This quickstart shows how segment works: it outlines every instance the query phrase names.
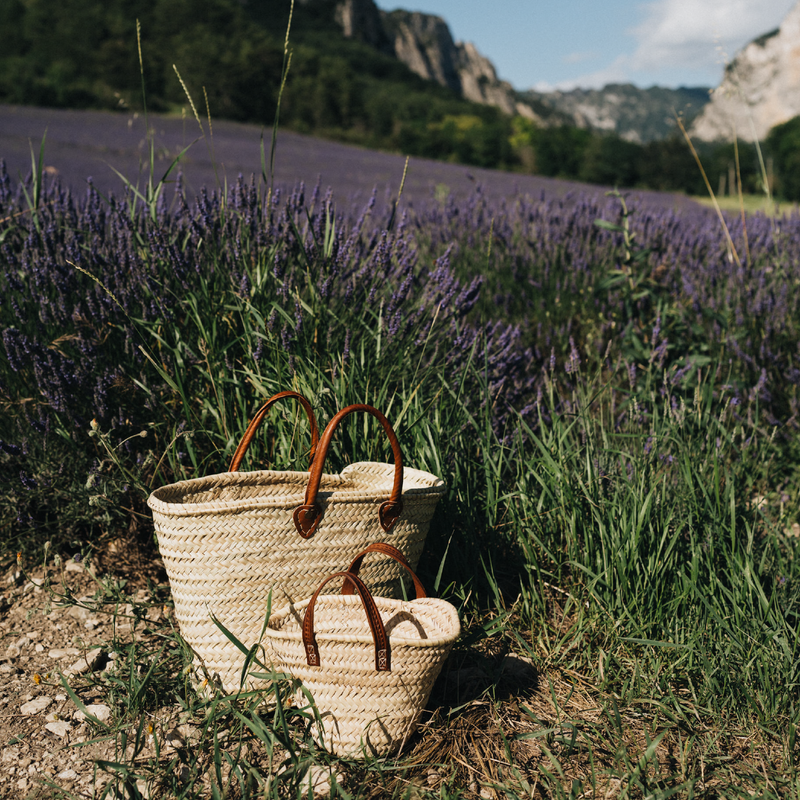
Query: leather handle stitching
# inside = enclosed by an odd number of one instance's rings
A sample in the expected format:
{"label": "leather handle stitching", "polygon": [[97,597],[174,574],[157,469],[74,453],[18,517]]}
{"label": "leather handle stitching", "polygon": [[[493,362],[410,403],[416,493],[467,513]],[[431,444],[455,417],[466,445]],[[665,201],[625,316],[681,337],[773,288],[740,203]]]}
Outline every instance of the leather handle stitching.
{"label": "leather handle stitching", "polygon": [[331,575],[323,581],[310,600],[305,613],[302,626],[302,638],[308,666],[320,666],[319,651],[314,631],[314,610],[317,599],[321,591],[328,582],[337,577],[345,577],[353,581],[358,589],[360,598],[367,617],[375,648],[375,665],[376,671],[391,671],[391,654],[389,646],[389,640],[379,612],[372,596],[364,583],[358,576],[344,571],[340,571]]}

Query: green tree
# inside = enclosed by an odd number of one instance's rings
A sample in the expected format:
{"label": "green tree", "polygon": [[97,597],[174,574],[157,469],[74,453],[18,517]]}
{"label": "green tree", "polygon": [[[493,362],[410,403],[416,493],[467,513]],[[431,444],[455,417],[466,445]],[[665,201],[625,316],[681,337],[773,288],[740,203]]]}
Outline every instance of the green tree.
{"label": "green tree", "polygon": [[779,197],[793,201],[800,200],[800,115],[790,120],[773,128],[768,135],[766,141],[766,149],[773,161],[775,176],[775,192]]}
{"label": "green tree", "polygon": [[577,179],[579,175],[586,150],[592,138],[592,133],[588,130],[567,126],[560,126],[548,128],[537,128],[533,138],[535,173],[547,176]]}
{"label": "green tree", "polygon": [[582,180],[593,183],[618,186],[633,186],[639,181],[638,164],[641,146],[623,139],[616,135],[596,135],[589,140],[584,150],[578,177]]}

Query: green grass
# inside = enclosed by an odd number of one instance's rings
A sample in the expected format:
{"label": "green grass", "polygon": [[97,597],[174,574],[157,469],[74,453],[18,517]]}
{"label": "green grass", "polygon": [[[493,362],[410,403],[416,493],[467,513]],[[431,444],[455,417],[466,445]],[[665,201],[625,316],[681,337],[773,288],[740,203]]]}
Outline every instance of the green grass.
{"label": "green grass", "polygon": [[[768,199],[764,194],[744,194],[743,199],[744,211],[748,214],[761,213],[771,216],[779,216],[790,213],[797,208],[797,203]],[[741,211],[741,204],[739,198],[735,196],[725,195],[716,197],[717,202],[722,210],[737,213]],[[700,195],[691,198],[704,206],[713,207],[713,202],[709,197]]]}
{"label": "green grass", "polygon": [[[97,583],[96,610],[116,616],[130,602],[136,636],[105,643],[116,656],[116,669],[72,681],[74,695],[100,693],[116,712],[112,723],[97,726],[97,738],[114,741],[115,755],[97,766],[110,777],[104,797],[116,786],[128,796],[199,798],[309,797],[310,773],[334,776],[331,797],[473,797],[491,790],[499,797],[790,797],[798,794],[796,689],[800,680],[797,590],[800,573],[781,509],[754,501],[760,481],[777,451],[755,416],[750,424],[734,422],[729,403],[714,401],[711,382],[700,382],[693,402],[673,408],[667,400],[651,399],[645,430],[640,418],[646,399],[631,404],[622,427],[609,424],[607,400],[614,372],[587,379],[567,414],[554,414],[555,395],[541,399],[540,413],[550,421],[534,430],[520,421],[512,439],[503,441],[434,375],[377,398],[397,418],[406,418],[404,446],[418,464],[440,472],[449,451],[457,454],[445,508],[459,510],[462,529],[480,540],[471,552],[468,537],[446,544],[433,533],[424,570],[430,579],[446,549],[444,592],[461,610],[465,632],[435,690],[421,732],[401,758],[381,761],[339,761],[318,750],[309,736],[313,710],[291,705],[291,682],[280,677],[268,691],[230,696],[195,692],[189,678],[190,655],[171,620],[168,586],[152,586],[146,600],[129,597],[113,580]],[[326,386],[342,405],[367,384],[382,384],[366,352],[341,381]],[[296,386],[321,380],[309,362],[299,362]],[[148,623],[147,610],[164,606],[167,614]],[[467,429],[451,439],[454,414]],[[468,380],[480,387],[480,372],[474,369]],[[655,369],[646,378],[657,386],[661,377]],[[466,563],[479,555],[478,573]],[[217,393],[234,388],[217,382]]]}

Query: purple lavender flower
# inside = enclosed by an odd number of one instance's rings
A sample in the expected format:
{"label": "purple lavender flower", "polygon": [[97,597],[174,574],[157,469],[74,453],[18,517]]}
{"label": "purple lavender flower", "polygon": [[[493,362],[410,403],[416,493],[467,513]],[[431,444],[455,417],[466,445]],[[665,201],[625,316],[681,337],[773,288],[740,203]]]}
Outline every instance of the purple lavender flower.
{"label": "purple lavender flower", "polygon": [[28,475],[24,470],[20,470],[19,476],[21,482],[26,489],[31,490],[38,488],[38,484],[36,480]]}

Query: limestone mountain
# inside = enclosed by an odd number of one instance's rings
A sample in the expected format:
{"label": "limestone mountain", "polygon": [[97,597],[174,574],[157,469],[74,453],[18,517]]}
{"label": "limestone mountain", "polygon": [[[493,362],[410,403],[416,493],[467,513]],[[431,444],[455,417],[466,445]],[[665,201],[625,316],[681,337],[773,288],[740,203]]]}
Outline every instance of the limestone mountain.
{"label": "limestone mountain", "polygon": [[676,130],[676,114],[680,114],[686,120],[691,121],[708,102],[708,89],[703,87],[670,89],[654,86],[647,89],[641,89],[631,84],[610,84],[601,89],[578,89],[545,93],[531,90],[519,94],[520,99],[534,109],[538,116],[550,124],[567,124],[582,128],[615,133],[627,141],[642,143],[665,138]]}
{"label": "limestone mountain", "polygon": [[692,132],[697,138],[708,141],[730,140],[735,132],[739,138],[749,141],[764,139],[772,127],[787,121],[800,113],[800,1],[785,16],[780,27],[755,39],[740,51],[726,68],[722,82],[713,92],[710,102],[692,126]]}

